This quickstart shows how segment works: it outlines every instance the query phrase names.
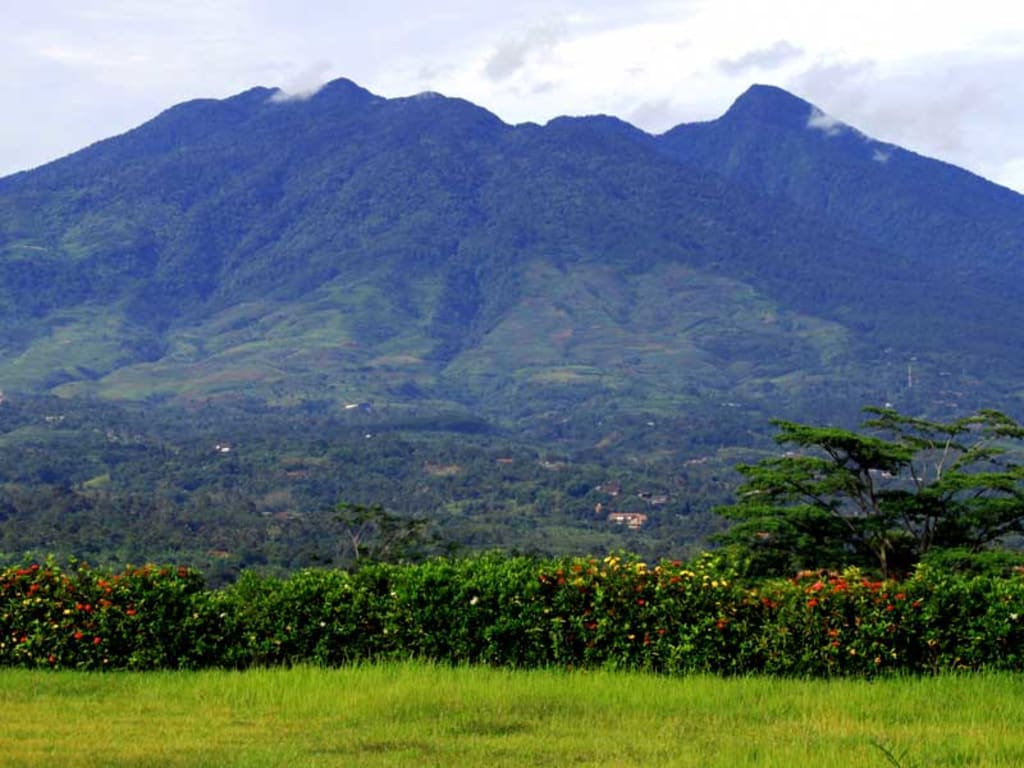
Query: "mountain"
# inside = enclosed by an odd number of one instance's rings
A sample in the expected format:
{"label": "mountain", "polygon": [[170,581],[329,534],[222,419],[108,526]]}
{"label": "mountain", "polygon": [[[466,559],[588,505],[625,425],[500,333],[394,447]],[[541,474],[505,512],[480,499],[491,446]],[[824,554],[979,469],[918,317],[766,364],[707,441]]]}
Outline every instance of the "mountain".
{"label": "mountain", "polygon": [[1024,317],[1017,294],[1024,272],[1024,197],[948,165],[871,139],[781,89],[754,85],[721,118],[652,136],[610,116],[593,116],[511,126],[472,103],[431,93],[387,100],[343,79],[302,100],[260,87],[227,99],[181,103],[134,130],[37,169],[0,180],[0,390],[131,400],[191,402],[251,398],[275,404],[315,402],[328,408],[368,402],[392,414],[462,413],[508,429],[591,442],[618,429],[671,419],[676,431],[735,421],[739,434],[771,416],[847,418],[863,405],[890,402],[922,414],[1020,405]]}

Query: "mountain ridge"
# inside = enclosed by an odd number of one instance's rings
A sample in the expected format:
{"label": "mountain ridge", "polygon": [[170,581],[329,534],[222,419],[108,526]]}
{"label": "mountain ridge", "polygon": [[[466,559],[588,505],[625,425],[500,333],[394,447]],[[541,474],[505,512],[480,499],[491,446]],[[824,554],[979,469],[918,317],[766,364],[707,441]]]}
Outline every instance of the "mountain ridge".
{"label": "mountain ridge", "polygon": [[[223,100],[197,99],[172,107],[139,127],[41,167],[0,179],[0,319],[9,330],[0,347],[0,388],[131,399],[257,396],[271,401],[317,399],[338,403],[370,399],[412,409],[458,409],[554,435],[565,416],[591,423],[612,411],[667,414],[716,402],[737,402],[755,418],[898,401],[926,411],[1019,404],[1021,367],[1013,352],[1024,340],[1015,287],[1024,275],[1024,197],[941,163],[871,139],[779,88],[755,84],[720,118],[650,135],[613,116],[565,117],[513,126],[468,101],[429,93],[387,100],[341,78],[306,96],[257,87]],[[904,371],[913,358],[919,384]]]}

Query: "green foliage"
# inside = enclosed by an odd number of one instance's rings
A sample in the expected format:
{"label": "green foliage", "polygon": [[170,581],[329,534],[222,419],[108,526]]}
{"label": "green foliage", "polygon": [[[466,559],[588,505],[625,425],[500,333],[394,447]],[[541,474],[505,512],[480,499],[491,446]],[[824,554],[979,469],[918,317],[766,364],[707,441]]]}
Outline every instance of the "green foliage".
{"label": "green foliage", "polygon": [[576,559],[560,562],[553,572],[542,572],[539,578],[550,605],[546,612],[551,628],[553,662],[570,667],[604,666],[676,673],[700,671],[733,672],[742,669],[741,638],[758,632],[758,605],[748,599],[730,570],[723,571],[714,558],[704,558],[688,568],[680,562],[664,562],[652,568],[636,559],[612,554],[602,559]]}
{"label": "green foliage", "polygon": [[719,508],[719,513],[741,522],[721,537],[748,561],[750,571],[784,573],[809,568],[841,568],[847,565],[871,566],[886,576],[905,573],[933,550],[961,548],[975,554],[1009,534],[1024,530],[1024,467],[1017,463],[1024,430],[1011,418],[990,409],[945,424],[906,416],[891,409],[868,408],[873,417],[864,423],[875,435],[777,420],[779,443],[796,447],[794,451],[737,468],[744,478],[734,505]]}
{"label": "green foliage", "polygon": [[[248,566],[280,574],[311,566],[350,567],[354,562],[350,535],[360,531],[337,519],[339,498],[370,511],[380,507],[391,518],[397,535],[410,526],[419,534],[390,552],[391,559],[415,559],[452,552],[500,549],[548,555],[628,548],[650,558],[692,555],[709,532],[721,528],[709,507],[726,498],[733,455],[711,455],[704,463],[680,467],[683,457],[712,449],[677,437],[672,422],[656,435],[645,423],[622,425],[614,446],[561,453],[545,445],[490,432],[465,431],[460,421],[354,409],[341,412],[317,403],[274,409],[251,403],[185,409],[164,405],[126,407],[88,400],[12,397],[0,405],[0,553],[75,556],[103,566],[151,560],[189,562],[202,569],[212,585],[227,583]],[[649,523],[639,532],[607,522],[609,511],[647,513]],[[373,546],[375,523],[369,520],[362,541]],[[622,487],[616,498],[600,487],[613,481]]]}
{"label": "green foliage", "polygon": [[1024,569],[1024,554],[1018,551],[991,549],[976,551],[964,548],[949,548],[947,549],[932,549],[922,557],[921,565],[938,572],[942,571],[975,576],[1007,576],[1018,570]]}
{"label": "green foliage", "polygon": [[705,556],[690,564],[666,561],[652,566],[627,555],[547,560],[493,554],[461,559],[433,559],[416,565],[367,564],[355,571],[303,570],[284,580],[248,572],[232,586],[208,591],[195,570],[148,566],[111,573],[80,566],[66,573],[53,563],[24,565],[0,570],[0,666],[97,669],[239,668],[310,663],[329,666],[384,659],[421,659],[450,664],[484,664],[509,667],[612,668],[668,673],[769,674],[804,676],[870,676],[894,672],[931,673],[963,669],[1024,670],[1024,581],[1018,573],[1007,577],[962,576],[925,566],[904,582],[870,579],[855,571],[813,574],[792,580],[741,581],[720,556]]}
{"label": "green foliage", "polygon": [[200,619],[210,619],[195,611],[205,596],[202,578],[196,571],[183,567],[130,567],[118,573],[95,570],[81,563],[68,573],[51,561],[6,569],[0,576],[0,663],[7,665],[65,667],[84,669],[120,668],[137,669],[194,667],[199,661],[194,640],[206,638]]}
{"label": "green foliage", "polygon": [[344,550],[341,562],[351,562],[357,565],[365,561],[376,562],[398,562],[422,556],[424,551],[429,545],[428,521],[423,518],[409,518],[389,512],[379,505],[368,506],[359,504],[341,503],[335,507],[335,522],[341,525]]}

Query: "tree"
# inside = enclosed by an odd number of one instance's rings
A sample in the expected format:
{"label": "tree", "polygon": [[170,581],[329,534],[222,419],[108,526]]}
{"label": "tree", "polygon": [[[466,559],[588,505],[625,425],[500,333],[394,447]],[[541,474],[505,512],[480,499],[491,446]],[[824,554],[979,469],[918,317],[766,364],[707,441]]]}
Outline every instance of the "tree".
{"label": "tree", "polygon": [[429,521],[421,518],[410,518],[391,513],[379,505],[367,506],[359,504],[339,503],[335,508],[335,520],[342,528],[347,559],[356,565],[366,562],[397,562],[418,557],[424,548],[437,543],[437,537],[428,533]]}
{"label": "tree", "polygon": [[735,503],[715,510],[738,523],[719,538],[742,553],[754,572],[789,572],[804,568],[836,568],[848,565],[872,566],[888,577],[905,573],[931,551],[955,548],[977,553],[1007,534],[1024,530],[1024,468],[1013,460],[1024,457],[1024,428],[1002,413],[988,409],[945,424],[906,416],[892,409],[866,408],[873,417],[863,423],[865,433],[776,420],[778,443],[795,447],[784,455],[737,467],[744,478]]}

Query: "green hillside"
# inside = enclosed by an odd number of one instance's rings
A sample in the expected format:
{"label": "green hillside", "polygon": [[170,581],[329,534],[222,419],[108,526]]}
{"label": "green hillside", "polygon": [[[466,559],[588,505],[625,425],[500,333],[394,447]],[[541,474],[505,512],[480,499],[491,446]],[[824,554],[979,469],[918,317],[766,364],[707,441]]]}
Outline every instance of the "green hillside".
{"label": "green hillside", "polygon": [[[1024,314],[1017,291],[1024,280],[1024,197],[941,162],[874,141],[784,91],[755,85],[722,118],[651,136],[613,117],[558,118],[545,125],[509,125],[467,101],[431,94],[387,100],[340,79],[307,99],[282,99],[269,88],[176,105],[141,127],[34,170],[0,179],[0,463],[0,545],[8,554],[30,549],[87,552],[103,558],[186,557],[208,565],[229,551],[224,571],[255,561],[290,567],[321,559],[326,510],[341,499],[428,517],[450,543],[552,552],[624,547],[653,554],[694,546],[719,525],[707,510],[729,496],[732,463],[767,446],[770,417],[853,426],[863,406],[891,404],[905,413],[941,418],[993,407],[1020,416],[1024,394]],[[608,525],[607,504],[650,517],[640,533]],[[229,439],[253,444],[227,461],[211,458],[211,445]],[[630,491],[620,499],[594,489],[623,477]]]}
{"label": "green hillside", "polygon": [[[611,118],[558,119],[545,126],[509,126],[468,102],[432,95],[386,100],[339,80],[306,101],[278,101],[264,88],[226,99],[183,103],[137,129],[32,172],[0,179],[0,313],[5,325],[0,380],[6,389],[125,399],[199,400],[245,396],[272,402],[376,400],[399,406],[456,408],[513,426],[537,426],[546,411],[664,413],[723,401],[783,413],[828,412],[849,402],[908,401],[942,409],[1015,398],[1016,354],[1024,329],[1012,292],[1021,242],[1021,197],[916,156],[913,174],[895,176],[891,208],[880,219],[862,205],[843,217],[808,202],[835,189],[844,211],[858,194],[876,209],[888,202],[883,179],[868,175],[880,163],[851,155],[842,142],[788,120],[796,98],[764,99],[755,88],[720,120],[652,137]],[[928,237],[941,230],[990,232],[1003,248],[963,254],[962,239]],[[992,206],[977,205],[978,186],[988,191]],[[863,220],[886,222],[887,240]],[[970,197],[970,207],[949,204],[958,195]],[[729,146],[728,163],[714,159]]]}

